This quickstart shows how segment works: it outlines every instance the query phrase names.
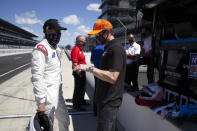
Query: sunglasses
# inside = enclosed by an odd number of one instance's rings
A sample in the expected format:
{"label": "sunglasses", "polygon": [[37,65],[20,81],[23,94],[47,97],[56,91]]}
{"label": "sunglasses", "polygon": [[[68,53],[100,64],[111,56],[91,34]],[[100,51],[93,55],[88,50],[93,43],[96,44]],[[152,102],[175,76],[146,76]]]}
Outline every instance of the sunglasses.
{"label": "sunglasses", "polygon": [[101,37],[105,34],[107,30],[104,30],[99,33],[94,36],[96,37]]}

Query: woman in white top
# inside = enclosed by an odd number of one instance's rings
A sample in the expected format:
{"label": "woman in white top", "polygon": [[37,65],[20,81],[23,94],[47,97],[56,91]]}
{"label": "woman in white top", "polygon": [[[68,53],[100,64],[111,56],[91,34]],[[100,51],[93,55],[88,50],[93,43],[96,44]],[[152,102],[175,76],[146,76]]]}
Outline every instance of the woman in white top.
{"label": "woman in white top", "polygon": [[142,36],[144,39],[144,44],[142,48],[142,55],[143,57],[139,60],[139,64],[142,65],[147,65],[147,73],[148,83],[153,83],[153,77],[154,69],[151,58],[152,52],[152,41],[151,28],[150,28],[146,26],[145,25],[142,29]]}

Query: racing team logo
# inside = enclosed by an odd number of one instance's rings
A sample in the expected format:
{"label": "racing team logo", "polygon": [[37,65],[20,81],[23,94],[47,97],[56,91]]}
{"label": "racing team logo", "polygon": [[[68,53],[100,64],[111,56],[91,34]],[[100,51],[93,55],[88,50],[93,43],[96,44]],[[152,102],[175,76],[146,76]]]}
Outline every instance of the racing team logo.
{"label": "racing team logo", "polygon": [[190,66],[189,73],[189,77],[193,77],[197,78],[197,54],[195,53],[191,53],[190,56]]}

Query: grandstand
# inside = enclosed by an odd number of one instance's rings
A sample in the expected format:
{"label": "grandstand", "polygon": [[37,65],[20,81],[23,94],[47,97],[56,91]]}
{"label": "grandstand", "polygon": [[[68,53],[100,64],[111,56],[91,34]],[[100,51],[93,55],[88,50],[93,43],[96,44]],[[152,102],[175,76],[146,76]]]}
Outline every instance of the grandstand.
{"label": "grandstand", "polygon": [[37,40],[32,39],[37,37],[39,37],[25,30],[18,27],[17,26],[10,23],[0,18],[0,48],[32,48],[37,42]]}

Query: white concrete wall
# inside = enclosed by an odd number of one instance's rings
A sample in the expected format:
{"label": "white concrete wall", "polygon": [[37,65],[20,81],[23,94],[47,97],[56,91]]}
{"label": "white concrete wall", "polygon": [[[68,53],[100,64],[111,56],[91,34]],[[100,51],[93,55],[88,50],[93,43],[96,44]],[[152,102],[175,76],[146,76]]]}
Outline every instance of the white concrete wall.
{"label": "white concrete wall", "polygon": [[18,54],[31,53],[33,49],[0,49],[0,56],[4,56],[11,55]]}

